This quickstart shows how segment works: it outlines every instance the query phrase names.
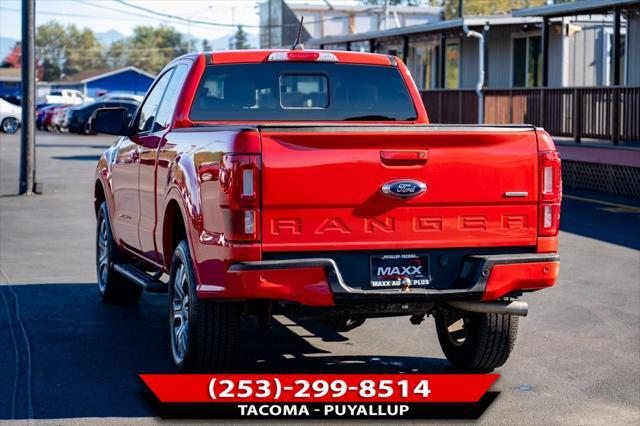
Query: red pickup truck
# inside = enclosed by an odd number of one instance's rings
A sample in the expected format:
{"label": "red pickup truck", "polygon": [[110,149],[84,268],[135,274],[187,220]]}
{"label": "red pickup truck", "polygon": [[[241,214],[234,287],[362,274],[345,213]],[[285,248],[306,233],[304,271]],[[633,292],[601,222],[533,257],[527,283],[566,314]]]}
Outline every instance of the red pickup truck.
{"label": "red pickup truck", "polygon": [[190,54],[174,60],[161,72],[130,123],[123,108],[98,109],[91,120],[92,130],[121,136],[99,159],[95,177],[96,255],[99,294],[106,303],[135,303],[144,291],[167,292],[172,354],[178,368],[210,371],[227,369],[233,359],[240,315],[252,315],[265,325],[273,314],[284,313],[318,319],[342,332],[353,328],[373,317],[407,316],[414,325],[433,314],[443,352],[455,367],[480,370],[497,368],[507,360],[515,340],[519,315],[527,315],[527,302],[515,300],[525,292],[553,286],[560,266],[557,253],[561,192],[560,161],[549,134],[531,126],[470,126],[430,125],[420,95],[405,65],[396,57],[369,53],[299,50],[256,50]]}

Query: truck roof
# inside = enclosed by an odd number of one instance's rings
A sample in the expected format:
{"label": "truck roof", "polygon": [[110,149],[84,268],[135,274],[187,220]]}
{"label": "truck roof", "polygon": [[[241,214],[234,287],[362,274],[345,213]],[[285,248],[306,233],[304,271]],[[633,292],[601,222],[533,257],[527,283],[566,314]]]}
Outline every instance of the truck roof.
{"label": "truck roof", "polygon": [[219,64],[248,63],[255,63],[266,62],[270,54],[277,52],[307,52],[311,54],[315,53],[332,54],[338,59],[337,63],[365,64],[372,65],[396,65],[397,59],[392,56],[373,53],[346,51],[320,50],[307,49],[301,50],[273,49],[257,49],[253,50],[237,50],[206,52],[202,52],[188,55],[204,56],[208,63]]}

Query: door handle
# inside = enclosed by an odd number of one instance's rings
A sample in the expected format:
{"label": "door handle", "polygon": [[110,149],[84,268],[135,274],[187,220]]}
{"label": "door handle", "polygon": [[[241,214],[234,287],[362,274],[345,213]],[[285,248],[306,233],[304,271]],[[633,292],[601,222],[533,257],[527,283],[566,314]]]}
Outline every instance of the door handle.
{"label": "door handle", "polygon": [[400,165],[413,164],[425,164],[428,158],[428,150],[384,150],[379,152],[382,163],[393,165],[394,164]]}

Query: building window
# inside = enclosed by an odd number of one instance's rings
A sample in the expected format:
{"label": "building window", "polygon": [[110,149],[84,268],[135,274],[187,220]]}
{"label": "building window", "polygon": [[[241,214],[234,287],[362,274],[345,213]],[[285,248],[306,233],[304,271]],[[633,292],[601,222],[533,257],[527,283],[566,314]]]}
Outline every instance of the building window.
{"label": "building window", "polygon": [[401,40],[392,40],[390,41],[382,41],[376,50],[377,54],[378,53],[396,56],[403,59],[403,44]]}
{"label": "building window", "polygon": [[512,79],[514,87],[540,87],[542,84],[542,65],[541,36],[531,36],[527,37],[520,37],[513,39],[513,54],[512,71],[513,69]]}
{"label": "building window", "polygon": [[447,42],[445,53],[445,88],[459,88],[459,74],[460,52],[460,46],[458,41],[453,42]]}
{"label": "building window", "polygon": [[329,50],[335,50],[346,51],[347,49],[347,43],[337,43],[335,44],[328,44],[324,45],[324,49]]}
{"label": "building window", "polygon": [[370,46],[370,41],[366,40],[368,41],[360,41],[352,42],[351,45],[351,49],[352,51],[363,52],[370,52],[371,47]]}
{"label": "building window", "polygon": [[439,47],[435,44],[422,42],[424,43],[416,43],[409,48],[408,62],[408,66],[412,76],[418,88],[422,90],[429,89],[437,87],[437,72],[438,68],[437,64]]}

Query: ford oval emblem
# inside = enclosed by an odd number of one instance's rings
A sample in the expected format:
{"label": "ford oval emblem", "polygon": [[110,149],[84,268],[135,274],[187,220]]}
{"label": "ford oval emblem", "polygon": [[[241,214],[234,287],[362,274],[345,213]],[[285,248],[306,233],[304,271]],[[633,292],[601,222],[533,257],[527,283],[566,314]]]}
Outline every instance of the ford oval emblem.
{"label": "ford oval emblem", "polygon": [[427,188],[426,184],[422,182],[414,180],[395,180],[384,184],[381,189],[382,192],[389,197],[405,199],[413,198],[425,192]]}

